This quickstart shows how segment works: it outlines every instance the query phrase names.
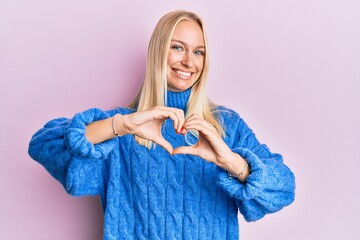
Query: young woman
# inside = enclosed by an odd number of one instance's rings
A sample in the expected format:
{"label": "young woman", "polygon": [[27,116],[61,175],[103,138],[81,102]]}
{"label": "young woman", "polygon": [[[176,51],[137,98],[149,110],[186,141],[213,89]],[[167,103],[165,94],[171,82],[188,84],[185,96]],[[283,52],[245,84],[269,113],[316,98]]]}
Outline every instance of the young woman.
{"label": "young woman", "polygon": [[284,165],[281,155],[270,152],[267,146],[259,143],[254,134],[236,112],[210,102],[206,96],[205,89],[208,67],[207,41],[202,20],[194,13],[183,11],[175,11],[167,14],[160,19],[150,39],[145,80],[139,93],[129,105],[108,111],[92,109],[77,114],[71,119],[61,118],[50,121],[32,137],[29,147],[29,155],[40,163],[58,180],[62,183],[68,193],[75,196],[100,195],[105,215],[104,228],[104,239],[239,239],[238,218],[238,209],[247,221],[256,221],[266,214],[276,212],[293,201],[295,186],[293,173]]}

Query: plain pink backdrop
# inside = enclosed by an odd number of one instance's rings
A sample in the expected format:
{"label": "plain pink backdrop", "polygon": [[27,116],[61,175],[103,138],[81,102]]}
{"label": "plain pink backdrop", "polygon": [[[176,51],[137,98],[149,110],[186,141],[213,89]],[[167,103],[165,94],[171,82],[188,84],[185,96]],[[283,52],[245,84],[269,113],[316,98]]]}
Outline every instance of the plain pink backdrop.
{"label": "plain pink backdrop", "polygon": [[296,199],[292,205],[255,223],[246,223],[240,216],[241,240],[275,239],[280,240],[337,239],[360,240],[359,204],[360,196],[359,178],[360,158],[360,2],[356,0],[250,1],[213,1],[200,0],[195,3],[188,1],[109,1],[0,0],[0,105],[1,109],[0,168],[0,239],[96,240],[102,238],[102,212],[98,197],[75,198],[67,195],[62,187],[44,169],[27,155],[27,146],[32,135],[47,121],[56,117],[72,117],[75,113],[93,107],[108,108],[128,103],[139,87],[144,74],[146,49],[150,35],[158,19],[166,12],[177,9],[190,9],[203,17],[207,26],[210,48],[210,75],[208,89],[210,98],[239,112],[261,140],[274,151],[282,153],[286,163],[295,173],[297,186]]}

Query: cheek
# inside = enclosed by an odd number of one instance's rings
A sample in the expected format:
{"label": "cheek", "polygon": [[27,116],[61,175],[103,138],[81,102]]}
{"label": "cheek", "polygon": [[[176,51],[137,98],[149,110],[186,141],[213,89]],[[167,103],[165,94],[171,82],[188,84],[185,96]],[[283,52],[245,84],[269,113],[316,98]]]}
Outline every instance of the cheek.
{"label": "cheek", "polygon": [[197,68],[198,71],[201,72],[204,66],[204,59],[198,59],[195,64]]}
{"label": "cheek", "polygon": [[167,59],[167,63],[169,67],[170,66],[172,62],[172,56],[173,55],[169,54]]}
{"label": "cheek", "polygon": [[167,64],[170,66],[179,61],[179,58],[178,54],[174,54],[176,53],[169,52],[167,60]]}

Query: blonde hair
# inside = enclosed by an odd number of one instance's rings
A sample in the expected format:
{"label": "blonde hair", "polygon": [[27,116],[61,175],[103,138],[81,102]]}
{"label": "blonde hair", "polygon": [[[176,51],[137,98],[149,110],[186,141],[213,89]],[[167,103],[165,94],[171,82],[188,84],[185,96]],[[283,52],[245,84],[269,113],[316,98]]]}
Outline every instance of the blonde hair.
{"label": "blonde hair", "polygon": [[[138,94],[137,95],[128,106],[128,107],[143,111],[156,106],[166,106],[167,98],[167,82],[166,78],[167,64],[167,58],[173,33],[177,25],[180,21],[187,20],[197,22],[202,30],[206,52],[202,72],[199,78],[192,87],[191,92],[187,106],[186,118],[194,114],[201,116],[215,127],[217,131],[221,136],[225,137],[225,131],[212,110],[216,106],[207,97],[205,89],[208,71],[209,59],[207,49],[208,51],[208,44],[204,28],[204,24],[200,17],[195,14],[194,13],[182,10],[169,12],[159,20],[153,32],[149,42],[147,58],[145,78]],[[152,141],[135,136],[137,142],[149,148],[153,146]]]}

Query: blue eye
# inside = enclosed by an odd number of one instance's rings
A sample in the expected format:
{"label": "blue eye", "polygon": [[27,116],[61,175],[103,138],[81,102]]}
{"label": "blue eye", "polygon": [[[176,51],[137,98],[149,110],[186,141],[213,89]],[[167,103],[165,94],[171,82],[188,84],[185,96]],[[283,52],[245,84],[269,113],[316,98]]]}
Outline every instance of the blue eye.
{"label": "blue eye", "polygon": [[173,45],[172,48],[173,49],[180,51],[183,51],[183,47],[182,47],[178,45]]}
{"label": "blue eye", "polygon": [[204,55],[205,54],[204,51],[202,51],[198,50],[193,53],[196,55]]}

